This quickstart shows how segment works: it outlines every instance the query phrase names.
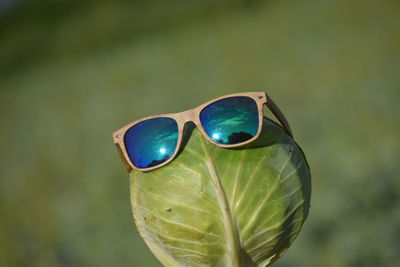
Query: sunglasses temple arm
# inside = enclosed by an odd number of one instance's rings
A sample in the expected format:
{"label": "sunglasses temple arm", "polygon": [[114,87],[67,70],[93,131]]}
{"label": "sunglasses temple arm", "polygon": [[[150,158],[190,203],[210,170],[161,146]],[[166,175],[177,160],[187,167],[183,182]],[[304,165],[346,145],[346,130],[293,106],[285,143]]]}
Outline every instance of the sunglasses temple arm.
{"label": "sunglasses temple arm", "polygon": [[120,157],[128,173],[130,173],[132,169],[132,167],[130,166],[126,160],[121,148],[119,144],[117,143],[115,143],[115,145],[118,151]]}
{"label": "sunglasses temple arm", "polygon": [[271,111],[283,126],[285,131],[293,138],[293,134],[290,126],[287,120],[279,108],[269,96],[270,95],[266,94],[266,98],[267,98],[266,104]]}

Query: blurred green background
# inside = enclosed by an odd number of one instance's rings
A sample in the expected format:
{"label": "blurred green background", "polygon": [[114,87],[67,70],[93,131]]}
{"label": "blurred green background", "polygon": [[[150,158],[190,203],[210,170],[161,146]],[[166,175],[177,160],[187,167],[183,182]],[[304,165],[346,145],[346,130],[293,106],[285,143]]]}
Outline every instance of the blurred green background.
{"label": "blurred green background", "polygon": [[297,141],[303,148],[310,164],[313,178],[313,193],[310,214],[299,237],[285,256],[273,266],[279,267],[310,266],[336,267],[347,266],[400,266],[400,181],[399,177],[400,135],[400,2],[395,0],[312,0],[296,1],[224,0],[182,1],[178,0],[98,1],[2,0],[0,6],[0,98],[1,120],[0,143],[1,152],[0,179],[0,266],[161,266],[147,248],[134,227],[129,200],[129,180],[112,142],[111,133],[123,125],[147,115],[182,111],[224,94],[246,91],[267,91],[282,108],[290,121]]}

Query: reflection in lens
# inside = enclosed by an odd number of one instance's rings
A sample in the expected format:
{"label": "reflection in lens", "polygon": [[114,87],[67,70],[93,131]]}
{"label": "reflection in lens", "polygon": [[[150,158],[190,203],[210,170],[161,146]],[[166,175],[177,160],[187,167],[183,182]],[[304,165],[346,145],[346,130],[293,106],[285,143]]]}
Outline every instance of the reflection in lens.
{"label": "reflection in lens", "polygon": [[174,153],[176,148],[178,137],[178,125],[174,119],[163,117],[145,120],[131,127],[126,133],[124,139],[126,149],[129,157],[134,165],[140,168],[146,168],[159,165],[169,159]]}
{"label": "reflection in lens", "polygon": [[246,141],[252,138],[257,134],[259,123],[257,103],[250,97],[238,96],[240,97],[231,97],[220,100],[205,107],[200,113],[200,120],[202,125],[208,136],[216,142],[222,144],[238,144]]}

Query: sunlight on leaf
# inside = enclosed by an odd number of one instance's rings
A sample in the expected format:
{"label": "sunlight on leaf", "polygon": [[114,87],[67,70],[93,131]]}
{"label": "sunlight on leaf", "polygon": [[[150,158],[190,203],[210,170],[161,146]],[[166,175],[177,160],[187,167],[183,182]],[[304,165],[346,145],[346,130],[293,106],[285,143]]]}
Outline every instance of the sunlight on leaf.
{"label": "sunlight on leaf", "polygon": [[226,149],[217,147],[206,140],[196,127],[188,142],[179,156],[168,165],[150,172],[144,173],[133,171],[131,175],[131,202],[137,228],[148,246],[161,263],[167,266],[266,266],[278,259],[287,249],[297,236],[308,213],[311,190],[310,171],[304,155],[296,143],[279,126],[265,118],[261,137],[250,147],[238,149]]}

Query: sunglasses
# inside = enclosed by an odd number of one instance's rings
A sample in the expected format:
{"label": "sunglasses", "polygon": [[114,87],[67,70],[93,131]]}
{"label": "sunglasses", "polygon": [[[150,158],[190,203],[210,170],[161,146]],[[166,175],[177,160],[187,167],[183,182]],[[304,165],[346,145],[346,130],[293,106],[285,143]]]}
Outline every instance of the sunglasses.
{"label": "sunglasses", "polygon": [[231,148],[245,145],[257,139],[261,132],[263,120],[263,107],[265,103],[282,125],[287,134],[293,137],[289,124],[281,111],[268,95],[264,92],[250,92],[248,93],[232,94],[220,97],[205,103],[195,108],[183,112],[164,114],[146,117],[132,122],[113,133],[114,142],[128,173],[132,170],[149,171],[166,165],[176,157],[181,146],[184,133],[184,125],[191,121],[196,125],[207,140],[219,147]]}

